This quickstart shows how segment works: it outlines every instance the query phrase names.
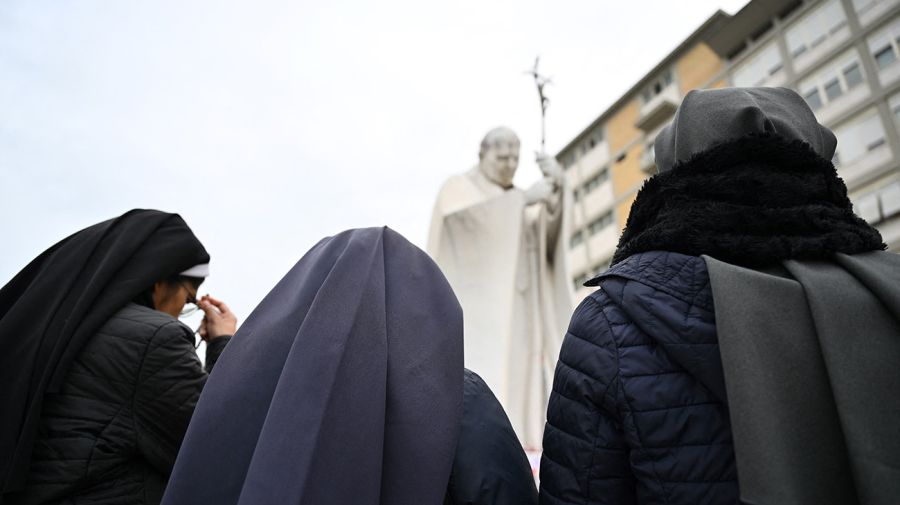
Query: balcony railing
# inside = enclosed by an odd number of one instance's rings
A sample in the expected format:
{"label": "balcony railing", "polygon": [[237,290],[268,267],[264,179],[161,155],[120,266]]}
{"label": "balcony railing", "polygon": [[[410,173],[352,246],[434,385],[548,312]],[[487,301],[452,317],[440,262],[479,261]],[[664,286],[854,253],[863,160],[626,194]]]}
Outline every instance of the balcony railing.
{"label": "balcony railing", "polygon": [[672,117],[680,102],[681,98],[677,83],[674,82],[665,87],[660,93],[641,105],[639,118],[635,124],[636,127],[646,132],[650,132],[665,121]]}

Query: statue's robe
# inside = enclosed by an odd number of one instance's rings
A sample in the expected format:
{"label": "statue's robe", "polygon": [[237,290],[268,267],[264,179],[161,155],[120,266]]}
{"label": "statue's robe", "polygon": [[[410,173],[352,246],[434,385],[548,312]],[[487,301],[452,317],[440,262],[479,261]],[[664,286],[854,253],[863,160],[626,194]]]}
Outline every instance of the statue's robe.
{"label": "statue's robe", "polygon": [[480,374],[494,391],[505,408],[515,430],[526,449],[539,449],[553,376],[559,350],[573,306],[572,284],[566,263],[565,239],[569,204],[564,187],[550,201],[526,206],[525,192],[516,188],[505,189],[489,180],[477,167],[468,172],[450,178],[440,190],[431,223],[428,251],[444,272],[462,305],[464,317],[466,366]]}

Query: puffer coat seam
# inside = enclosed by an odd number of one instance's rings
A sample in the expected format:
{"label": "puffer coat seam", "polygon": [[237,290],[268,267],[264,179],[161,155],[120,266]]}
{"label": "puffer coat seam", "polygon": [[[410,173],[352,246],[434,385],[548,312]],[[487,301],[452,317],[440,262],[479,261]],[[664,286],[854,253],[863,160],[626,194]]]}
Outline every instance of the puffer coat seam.
{"label": "puffer coat seam", "polygon": [[[156,338],[163,330],[168,328],[172,324],[178,324],[178,321],[172,321],[158,327],[147,342],[144,350],[141,355],[141,360],[140,364],[137,368],[135,379],[135,386],[131,392],[130,406],[131,412],[136,412],[135,404],[140,384],[140,379],[143,372],[146,359],[150,351],[151,346],[154,342]],[[139,441],[140,433],[135,416],[131,416],[132,432],[134,435],[134,443],[139,447],[141,442]]]}
{"label": "puffer coat seam", "polygon": [[[631,405],[624,390],[624,383],[620,380],[617,390],[621,400],[625,407],[631,415],[631,421],[638,446],[631,449],[642,455],[645,453],[644,449],[644,445],[638,425],[634,418],[635,411]],[[658,484],[665,503],[670,503],[669,498],[669,491],[665,488],[665,483],[661,477],[654,461],[648,458],[647,461],[655,479]],[[616,366],[618,370],[621,356],[618,350],[618,345],[615,333],[610,333],[617,346],[616,359]],[[624,297],[624,289],[634,280],[627,280],[621,287]]]}
{"label": "puffer coat seam", "polygon": [[105,424],[103,428],[99,431],[92,444],[85,466],[83,477],[87,477],[90,473],[91,466],[93,462],[97,444],[102,440],[102,436],[114,421],[117,420],[125,406],[124,404],[119,406],[119,407],[115,413]]}
{"label": "puffer coat seam", "polygon": [[[561,361],[566,367],[579,373],[596,382],[603,382],[603,381],[592,375],[563,361]],[[569,331],[568,334],[569,335],[576,339],[587,343],[594,347],[604,347],[589,339],[587,339]],[[609,386],[607,384],[607,389]]]}
{"label": "puffer coat seam", "polygon": [[[610,340],[613,346],[613,354],[616,359],[616,368],[615,373],[609,381],[599,399],[602,405],[609,393],[611,387],[619,382],[619,352],[613,330],[606,313],[604,305],[593,297],[589,297],[589,299],[594,306],[600,319],[605,323],[609,332]],[[585,498],[584,505],[588,505],[591,501],[590,486],[590,477],[594,469],[598,464],[597,458],[601,456],[599,430],[600,432],[600,425],[603,421],[603,416],[597,416],[597,421],[594,427],[592,450],[592,459],[584,480],[586,488],[584,494]],[[591,342],[593,345],[597,346],[595,342]],[[577,338],[581,338],[576,335],[572,333]],[[593,400],[590,404],[594,405]],[[614,412],[615,408],[610,410]]]}
{"label": "puffer coat seam", "polygon": [[[631,422],[637,441],[638,447],[632,448],[640,454],[644,455],[644,447],[640,431],[637,424],[634,419],[634,412],[624,391],[624,384],[620,381],[618,390],[622,400],[631,414]],[[665,486],[665,482],[661,477],[656,467],[655,461],[647,457],[647,462],[660,489],[661,494],[666,504],[670,503],[669,498],[669,492]]]}
{"label": "puffer coat seam", "polygon": [[[553,392],[562,398],[566,400],[577,404],[582,405],[578,400],[569,396],[568,396],[554,387]],[[595,413],[599,411],[596,406],[591,403],[590,406],[590,412]],[[561,429],[557,426],[553,426],[556,428],[560,430],[560,431],[576,438],[579,438],[568,433]],[[577,372],[579,370],[569,368]]]}

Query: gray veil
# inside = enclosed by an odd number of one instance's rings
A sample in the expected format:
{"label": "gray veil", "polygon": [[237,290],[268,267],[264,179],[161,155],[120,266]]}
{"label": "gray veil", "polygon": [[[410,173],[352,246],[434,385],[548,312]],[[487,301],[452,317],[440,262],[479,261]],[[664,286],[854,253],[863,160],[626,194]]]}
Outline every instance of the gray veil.
{"label": "gray veil", "polygon": [[163,501],[165,505],[242,504],[407,504],[440,505],[445,496],[459,431],[463,392],[462,312],[451,288],[430,257],[387,227],[351,230],[323,240],[308,252],[260,303],[229,344],[206,385],[185,438]]}

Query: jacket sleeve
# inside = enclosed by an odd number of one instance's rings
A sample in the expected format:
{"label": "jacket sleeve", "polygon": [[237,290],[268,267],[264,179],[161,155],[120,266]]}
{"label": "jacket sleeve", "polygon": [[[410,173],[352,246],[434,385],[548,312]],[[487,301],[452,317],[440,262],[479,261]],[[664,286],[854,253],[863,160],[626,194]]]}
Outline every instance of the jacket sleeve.
{"label": "jacket sleeve", "polygon": [[503,408],[486,383],[475,373],[466,369],[464,373],[463,413],[460,425],[460,433],[451,473],[445,504],[460,505],[537,505],[537,492],[529,461],[513,429]]}
{"label": "jacket sleeve", "polygon": [[207,374],[210,374],[221,354],[232,337],[230,334],[225,336],[221,336],[211,340],[206,345],[205,370]]}
{"label": "jacket sleeve", "polygon": [[[207,376],[194,348],[193,337],[188,329],[175,321],[161,326],[148,344],[140,370],[132,408],[139,452],[158,470],[168,476],[171,470]],[[217,347],[213,354],[216,359],[220,351]]]}
{"label": "jacket sleeve", "polygon": [[622,430],[622,421],[616,403],[616,390],[618,386],[618,352],[607,315],[609,301],[601,291],[584,300],[575,311],[561,349],[548,408],[548,417],[544,435],[541,468],[540,504],[545,505],[582,504],[636,504],[634,479],[629,462],[629,449]]}

